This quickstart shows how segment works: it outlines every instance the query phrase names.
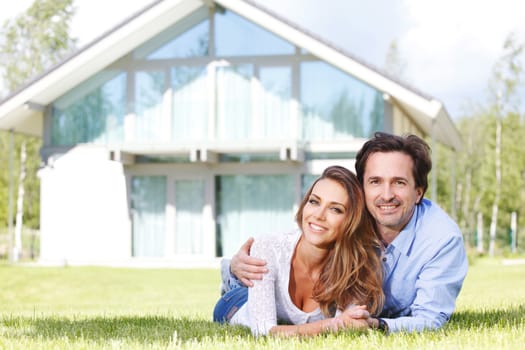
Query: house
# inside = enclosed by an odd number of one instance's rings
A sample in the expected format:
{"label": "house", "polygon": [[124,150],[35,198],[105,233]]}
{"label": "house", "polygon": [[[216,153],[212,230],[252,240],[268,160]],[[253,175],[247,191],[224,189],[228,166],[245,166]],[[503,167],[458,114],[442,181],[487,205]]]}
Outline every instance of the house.
{"label": "house", "polygon": [[290,230],[295,227],[294,215],[301,197],[312,181],[327,165],[340,164],[352,169],[356,152],[375,130],[426,135],[454,149],[461,146],[459,135],[441,102],[390,78],[331,44],[249,0],[164,0],[154,2],[0,102],[0,128],[42,137],[41,202],[41,262],[47,263],[92,264],[152,264],[208,266],[222,256],[231,256],[247,237]]}

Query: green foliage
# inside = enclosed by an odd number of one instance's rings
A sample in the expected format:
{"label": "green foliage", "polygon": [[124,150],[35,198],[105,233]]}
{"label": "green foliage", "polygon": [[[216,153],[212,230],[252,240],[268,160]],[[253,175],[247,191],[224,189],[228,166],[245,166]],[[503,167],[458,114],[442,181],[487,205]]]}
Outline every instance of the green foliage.
{"label": "green foliage", "polygon": [[404,58],[401,54],[398,43],[395,38],[390,44],[385,59],[384,65],[384,69],[388,74],[394,78],[399,79],[405,78],[404,77],[407,64]]}
{"label": "green foliage", "polygon": [[[5,86],[11,91],[18,88],[29,79],[35,78],[39,74],[58,62],[75,48],[75,40],[71,39],[69,35],[71,21],[75,12],[73,5],[73,0],[35,0],[31,7],[24,13],[12,19],[8,19],[3,25],[0,35],[0,74]],[[15,207],[20,170],[20,145],[25,142],[27,155],[23,222],[25,227],[39,228],[40,192],[37,171],[40,165],[40,157],[39,152],[41,145],[41,139],[16,134],[13,149],[12,187],[13,200],[12,205],[14,221]],[[0,229],[8,225],[9,180],[10,148],[10,136],[8,131],[0,131],[0,203],[5,204],[0,207]]]}
{"label": "green foliage", "polygon": [[69,37],[70,27],[75,10],[73,6],[73,0],[35,0],[33,4],[25,13],[5,22],[1,33],[2,39],[0,49],[0,59],[2,63],[0,70],[9,91],[13,91],[29,78],[33,78],[61,60],[67,54],[71,52],[75,45],[75,41]]}
{"label": "green foliage", "polygon": [[[26,177],[24,182],[25,186],[24,211],[23,216],[24,226],[35,229],[39,228],[40,196],[40,186],[37,174],[40,164],[40,158],[39,151],[41,146],[41,142],[40,138],[25,136],[27,135],[14,134],[14,146],[12,150],[12,172],[13,218],[15,214],[20,168],[20,151],[22,142],[25,142],[27,155],[26,164]],[[0,208],[0,228],[8,227],[9,178],[10,174],[9,166],[10,162],[10,133],[6,131],[0,130],[0,203],[4,203]]]}
{"label": "green foliage", "polygon": [[[509,242],[508,235],[511,213],[515,211],[518,215],[518,248],[524,251],[525,245],[525,154],[522,150],[522,142],[525,138],[524,116],[519,112],[520,98],[518,92],[523,79],[522,59],[523,45],[516,42],[511,34],[504,43],[504,51],[499,61],[495,64],[492,77],[489,83],[489,94],[486,106],[480,106],[458,122],[458,127],[463,140],[463,149],[456,154],[442,147],[438,147],[434,150],[438,155],[438,180],[438,202],[451,213],[455,207],[456,218],[465,235],[466,241],[473,246],[477,225],[476,214],[481,213],[483,217],[484,236],[488,239],[488,231],[490,224],[492,207],[498,190],[501,196],[498,202],[499,211],[497,225],[497,252],[504,253],[508,250]],[[496,172],[496,124],[501,123],[501,187],[497,189]],[[452,187],[450,182],[451,166],[455,166],[456,182]]]}
{"label": "green foliage", "polygon": [[525,340],[525,295],[521,292],[525,287],[525,265],[505,265],[497,260],[478,259],[471,267],[458,301],[458,308],[451,320],[442,330],[412,334],[393,334],[388,336],[375,332],[342,332],[310,338],[296,338],[284,339],[268,337],[254,338],[246,328],[235,326],[222,326],[211,322],[211,314],[218,296],[219,272],[215,270],[132,269],[81,267],[47,268],[0,266],[0,278],[4,283],[0,297],[0,348],[23,349],[37,348],[68,349],[216,349],[317,349],[321,348],[384,349],[490,349],[495,348],[520,349]]}

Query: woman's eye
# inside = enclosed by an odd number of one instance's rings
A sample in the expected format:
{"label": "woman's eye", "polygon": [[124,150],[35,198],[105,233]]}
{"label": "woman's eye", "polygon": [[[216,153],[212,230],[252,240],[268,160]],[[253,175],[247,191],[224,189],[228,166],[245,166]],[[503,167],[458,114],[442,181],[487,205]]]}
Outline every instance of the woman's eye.
{"label": "woman's eye", "polygon": [[337,207],[332,208],[333,211],[338,214],[342,214],[343,212],[343,210]]}
{"label": "woman's eye", "polygon": [[310,204],[315,204],[313,205],[318,204],[318,201],[314,199],[309,199],[308,202]]}

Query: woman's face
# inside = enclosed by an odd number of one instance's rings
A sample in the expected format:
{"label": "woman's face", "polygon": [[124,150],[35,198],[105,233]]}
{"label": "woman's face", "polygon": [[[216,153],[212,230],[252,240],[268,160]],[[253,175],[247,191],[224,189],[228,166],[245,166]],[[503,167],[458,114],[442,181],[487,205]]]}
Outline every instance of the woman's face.
{"label": "woman's face", "polygon": [[343,227],[349,209],[349,199],[346,191],[344,187],[336,181],[329,179],[322,179],[317,182],[314,187],[303,210],[302,221],[302,229],[307,241],[314,245],[321,247],[329,247],[335,242]]}

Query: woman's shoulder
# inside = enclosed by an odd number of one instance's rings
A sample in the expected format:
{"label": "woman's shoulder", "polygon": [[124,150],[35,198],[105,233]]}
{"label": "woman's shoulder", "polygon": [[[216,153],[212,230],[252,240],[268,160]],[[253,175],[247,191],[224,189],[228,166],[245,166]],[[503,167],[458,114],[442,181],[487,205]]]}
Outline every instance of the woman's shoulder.
{"label": "woman's shoulder", "polygon": [[256,237],[252,246],[252,251],[256,251],[263,250],[261,251],[276,250],[289,250],[294,248],[300,236],[301,232],[299,230],[295,230],[287,233],[265,235]]}
{"label": "woman's shoulder", "polygon": [[265,244],[265,245],[269,244],[280,245],[284,243],[296,242],[299,237],[301,233],[300,230],[297,229],[290,232],[274,234],[261,235],[256,237],[254,241],[254,245],[257,244]]}

